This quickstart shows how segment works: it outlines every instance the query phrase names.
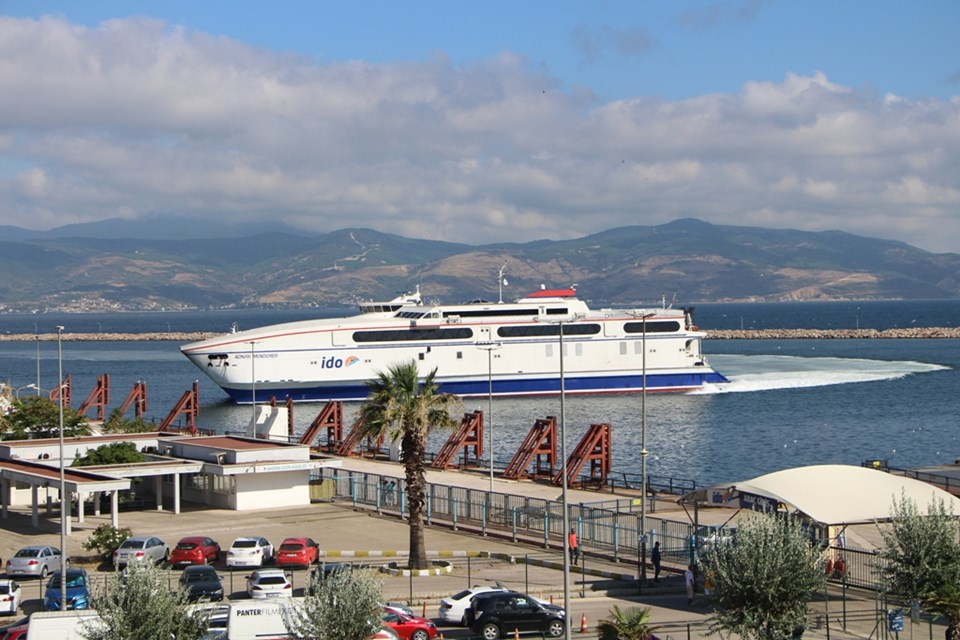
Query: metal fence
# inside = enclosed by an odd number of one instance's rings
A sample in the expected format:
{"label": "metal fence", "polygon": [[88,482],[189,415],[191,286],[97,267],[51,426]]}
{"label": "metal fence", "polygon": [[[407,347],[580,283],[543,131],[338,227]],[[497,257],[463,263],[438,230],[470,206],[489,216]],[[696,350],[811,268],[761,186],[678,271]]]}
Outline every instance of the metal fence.
{"label": "metal fence", "polygon": [[[442,524],[455,528],[468,527],[482,531],[494,530],[508,535],[515,541],[558,547],[564,544],[562,504],[557,501],[469,488],[427,483],[425,518],[428,524]],[[639,497],[568,505],[570,523],[577,528],[582,552],[619,561],[635,562],[638,558],[640,525]],[[404,478],[339,469],[320,469],[313,480],[333,482],[332,499],[351,501],[354,507],[401,514],[406,510]],[[654,499],[647,504],[650,510],[647,516],[647,550],[659,540],[664,561],[684,565],[695,562],[695,547],[718,532],[718,527],[702,526],[698,529],[691,524],[656,517]],[[827,572],[832,583],[879,591],[883,562],[872,550],[832,547],[826,550]]]}
{"label": "metal fence", "polygon": [[[427,483],[425,517],[428,523],[441,522],[454,528],[468,526],[485,532],[489,529],[509,534],[514,541],[522,540],[547,547],[562,545],[564,539],[562,505],[559,501],[460,487]],[[640,514],[638,510],[639,499],[630,499],[568,505],[570,523],[578,530],[581,548],[586,553],[594,553],[616,561],[636,559],[639,553]],[[333,499],[352,501],[353,506],[381,511],[402,513],[406,509],[403,478],[338,469],[320,470],[315,480],[330,480],[334,483]],[[696,542],[692,525],[647,515],[648,550],[658,540],[661,544],[663,558],[685,564],[693,560],[692,545]],[[647,503],[653,512],[656,506]]]}

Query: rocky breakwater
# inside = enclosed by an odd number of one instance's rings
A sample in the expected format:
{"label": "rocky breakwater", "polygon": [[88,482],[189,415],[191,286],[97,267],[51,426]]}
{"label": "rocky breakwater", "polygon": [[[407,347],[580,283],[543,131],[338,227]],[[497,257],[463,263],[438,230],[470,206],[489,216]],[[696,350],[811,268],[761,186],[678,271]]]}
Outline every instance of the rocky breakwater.
{"label": "rocky breakwater", "polygon": [[[191,342],[205,339],[221,334],[206,332],[162,332],[140,333],[110,333],[106,332],[90,333],[75,333],[63,332],[62,341],[162,341]],[[0,341],[56,341],[58,337],[56,333],[43,333],[39,334],[0,334]]]}
{"label": "rocky breakwater", "polygon": [[960,339],[960,327],[932,327],[926,328],[914,327],[912,328],[894,328],[882,330],[870,329],[758,329],[736,330],[707,330],[707,339],[855,339]]}

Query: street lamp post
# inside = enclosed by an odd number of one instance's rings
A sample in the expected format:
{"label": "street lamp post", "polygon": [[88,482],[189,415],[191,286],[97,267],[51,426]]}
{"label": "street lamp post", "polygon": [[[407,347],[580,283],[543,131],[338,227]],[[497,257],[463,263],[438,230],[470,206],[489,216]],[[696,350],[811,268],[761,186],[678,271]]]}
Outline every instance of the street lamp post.
{"label": "street lamp post", "polygon": [[40,386],[40,339],[39,332],[35,330],[36,334],[35,336],[36,346],[36,384],[35,386],[38,397],[41,393]]}
{"label": "street lamp post", "polygon": [[644,313],[641,317],[642,338],[641,343],[642,350],[641,361],[642,374],[641,385],[641,477],[641,507],[639,541],[640,550],[639,561],[638,590],[641,594],[647,579],[646,566],[646,535],[647,491],[648,486],[647,475],[647,457],[649,453],[646,446],[646,413],[647,375],[646,322],[648,318],[654,315],[653,313]]}
{"label": "street lamp post", "polygon": [[36,389],[39,396],[40,391],[38,386],[32,383],[29,384],[15,389],[15,396],[19,401],[20,396],[20,392],[29,389]]}
{"label": "street lamp post", "polygon": [[[492,393],[493,389],[492,384],[492,355],[493,351],[502,347],[501,343],[493,341],[489,338],[487,342],[479,342],[475,345],[481,349],[487,351],[488,359],[488,408],[486,421],[487,423],[490,463],[489,468],[489,491],[491,495],[494,490],[494,451],[493,428]],[[493,337],[490,336],[491,330],[487,328],[488,338]]]}
{"label": "street lamp post", "polygon": [[59,391],[57,395],[58,403],[59,443],[59,482],[61,518],[60,537],[61,560],[60,567],[60,584],[61,588],[60,611],[66,611],[66,560],[68,556],[66,545],[67,520],[70,516],[66,503],[65,463],[64,456],[65,452],[64,441],[63,377],[62,358],[62,334],[64,326],[56,326],[57,333],[58,377]]}
{"label": "street lamp post", "polygon": [[562,519],[563,575],[563,597],[565,617],[565,640],[571,640],[570,591],[570,551],[567,542],[567,536],[570,528],[568,506],[568,478],[565,427],[565,384],[563,327],[565,323],[575,321],[580,315],[574,314],[567,316],[559,316],[551,317],[541,316],[537,318],[538,321],[558,324],[559,332],[560,415],[559,433],[561,454],[561,474],[562,478],[561,489]]}

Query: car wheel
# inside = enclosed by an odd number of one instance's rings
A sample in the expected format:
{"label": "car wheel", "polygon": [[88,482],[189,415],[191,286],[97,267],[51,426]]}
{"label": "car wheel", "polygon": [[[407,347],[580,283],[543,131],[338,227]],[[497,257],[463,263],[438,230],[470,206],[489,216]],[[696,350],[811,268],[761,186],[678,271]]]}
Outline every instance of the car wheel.
{"label": "car wheel", "polygon": [[429,640],[429,636],[427,632],[423,629],[415,630],[411,636],[411,640]]}
{"label": "car wheel", "polygon": [[484,640],[496,640],[500,637],[501,633],[500,629],[497,624],[491,623],[487,623],[482,627],[481,634]]}
{"label": "car wheel", "polygon": [[547,628],[547,634],[551,637],[556,638],[562,636],[564,633],[565,629],[563,621],[559,620],[554,620],[550,622]]}
{"label": "car wheel", "polygon": [[46,579],[46,578],[48,574],[48,570],[46,566],[43,566],[40,573],[40,579],[42,580]]}

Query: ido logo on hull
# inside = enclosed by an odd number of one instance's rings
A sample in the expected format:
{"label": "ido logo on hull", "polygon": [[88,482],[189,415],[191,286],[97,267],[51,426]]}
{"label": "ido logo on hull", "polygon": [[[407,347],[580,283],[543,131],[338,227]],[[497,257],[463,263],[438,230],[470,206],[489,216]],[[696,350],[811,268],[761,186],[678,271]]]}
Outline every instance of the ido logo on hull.
{"label": "ido logo on hull", "polygon": [[328,369],[336,369],[348,367],[353,365],[360,361],[358,357],[354,356],[349,356],[346,358],[339,358],[335,356],[329,356],[321,359],[319,362],[321,368]]}

